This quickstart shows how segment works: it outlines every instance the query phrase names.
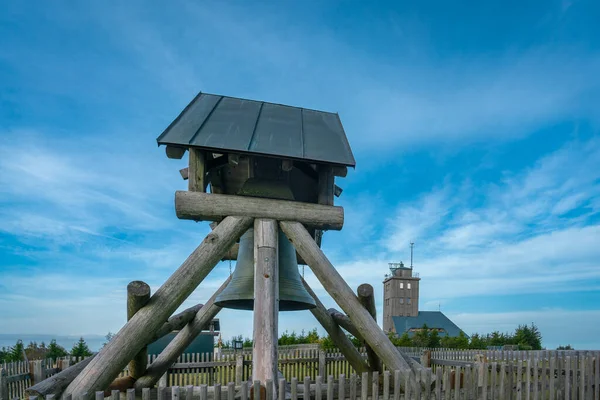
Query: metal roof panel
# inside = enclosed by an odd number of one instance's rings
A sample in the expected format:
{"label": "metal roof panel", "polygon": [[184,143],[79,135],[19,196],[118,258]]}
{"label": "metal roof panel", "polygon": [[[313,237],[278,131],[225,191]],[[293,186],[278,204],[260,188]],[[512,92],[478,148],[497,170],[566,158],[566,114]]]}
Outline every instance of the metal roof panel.
{"label": "metal roof panel", "polygon": [[159,137],[157,140],[160,144],[185,144],[189,145],[190,141],[203,124],[221,98],[219,96],[200,94],[190,103]]}
{"label": "metal roof panel", "polygon": [[256,128],[254,136],[248,150],[254,152],[282,155],[297,158],[303,158],[304,153],[301,109],[264,103]]}
{"label": "metal roof panel", "polygon": [[164,144],[219,150],[266,155],[339,165],[355,166],[355,161],[340,120],[337,114],[265,102],[201,93],[192,101],[157,139],[159,145]]}

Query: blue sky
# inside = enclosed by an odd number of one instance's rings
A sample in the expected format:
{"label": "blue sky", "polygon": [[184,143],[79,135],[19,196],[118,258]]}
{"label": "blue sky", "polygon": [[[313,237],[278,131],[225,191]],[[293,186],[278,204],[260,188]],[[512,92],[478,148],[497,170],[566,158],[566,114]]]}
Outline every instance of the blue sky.
{"label": "blue sky", "polygon": [[[144,279],[155,291],[203,239],[209,226],[176,219],[173,204],[174,191],[187,188],[179,173],[186,160],[169,160],[154,140],[198,91],[283,103],[339,113],[358,163],[338,184],[345,189],[338,203],[345,208],[346,221],[343,231],[326,233],[323,248],[353,289],[365,281],[375,286],[380,317],[383,279],[389,262],[409,261],[409,241],[415,240],[415,267],[421,278],[421,310],[441,309],[467,332],[511,331],[520,323],[537,323],[549,348],[568,343],[586,349],[600,349],[600,50],[599,6],[591,1],[485,2],[408,2],[314,1],[290,2],[163,2],[41,3],[7,2],[0,18],[0,333],[87,335],[118,331],[125,321],[125,287],[130,280]],[[251,335],[251,312],[224,310],[220,315],[224,336]],[[229,263],[220,263],[181,308],[206,300],[229,274]],[[310,312],[281,313],[280,330],[297,330],[318,326]],[[307,268],[306,278],[327,306],[335,306]]]}

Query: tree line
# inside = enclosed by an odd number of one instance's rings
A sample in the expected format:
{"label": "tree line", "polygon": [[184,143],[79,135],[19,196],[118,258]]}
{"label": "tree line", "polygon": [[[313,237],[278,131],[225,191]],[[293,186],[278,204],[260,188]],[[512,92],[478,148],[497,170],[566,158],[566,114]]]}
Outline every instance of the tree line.
{"label": "tree line", "polygon": [[[461,331],[457,337],[450,337],[443,335],[436,329],[431,329],[425,325],[411,334],[406,332],[401,335],[390,334],[389,338],[395,346],[408,347],[448,348],[457,349],[484,349],[509,345],[517,346],[519,350],[542,350],[542,336],[540,331],[534,323],[530,325],[519,325],[513,333],[503,333],[496,331],[486,334],[475,333],[469,337]],[[278,339],[278,345],[318,344],[325,349],[332,349],[336,347],[329,336],[319,336],[316,327],[306,333],[303,329],[300,334],[285,332]],[[222,348],[233,348],[233,341],[241,341],[244,348],[252,348],[252,339],[240,336],[234,336],[230,341],[222,342]],[[348,337],[357,348],[364,345],[360,340],[348,333]],[[572,349],[570,345],[561,347],[557,349]]]}
{"label": "tree line", "polygon": [[541,333],[536,325],[532,323],[531,325],[519,325],[513,333],[503,333],[496,331],[486,334],[481,334],[475,333],[469,337],[461,331],[459,335],[455,337],[441,336],[437,329],[431,329],[425,325],[420,329],[416,330],[410,337],[406,332],[399,336],[390,334],[390,338],[396,346],[411,347],[445,348],[458,349],[486,349],[490,347],[499,347],[508,345],[517,346],[519,350],[542,350],[542,337]]}
{"label": "tree line", "polygon": [[39,344],[33,340],[26,347],[22,341],[18,339],[14,346],[4,347],[0,350],[0,362],[14,362],[27,360],[48,359],[56,360],[58,358],[67,356],[82,357],[87,357],[93,354],[82,336],[73,346],[69,352],[63,347],[57,344],[53,338],[47,346],[43,341]]}

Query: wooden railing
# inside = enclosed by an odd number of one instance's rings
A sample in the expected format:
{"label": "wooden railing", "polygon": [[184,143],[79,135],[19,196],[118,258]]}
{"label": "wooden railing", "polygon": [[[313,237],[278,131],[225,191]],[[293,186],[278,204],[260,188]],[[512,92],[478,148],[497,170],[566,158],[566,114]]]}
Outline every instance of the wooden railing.
{"label": "wooden railing", "polygon": [[[277,400],[333,400],[337,399],[342,400],[439,400],[462,399],[470,400],[489,399],[547,399],[551,400],[560,399],[583,400],[600,398],[598,377],[588,374],[573,375],[569,373],[562,375],[557,369],[551,370],[558,379],[542,382],[537,380],[534,386],[529,382],[525,383],[526,370],[507,368],[503,363],[498,370],[495,361],[490,368],[484,363],[482,368],[476,366],[452,368],[443,366],[432,370],[424,370],[422,379],[426,383],[423,387],[413,375],[403,380],[399,372],[384,371],[382,378],[379,373],[373,373],[371,380],[367,372],[360,377],[354,374],[348,377],[342,374],[336,379],[330,375],[324,380],[320,375],[314,382],[308,377],[302,379],[293,378],[290,383],[284,379],[266,382],[266,393],[261,396],[260,382],[242,382],[239,386],[232,382],[225,385],[174,386],[145,389],[137,393],[131,388],[123,398],[119,391],[113,391],[110,397],[105,397],[103,392],[95,392],[95,400],[126,398],[128,400],[231,400],[274,399],[273,393],[277,393]],[[437,382],[430,386],[434,374]],[[45,400],[56,400],[51,396],[47,396]],[[30,400],[43,400],[31,396]],[[70,395],[64,400],[73,400]],[[286,389],[277,391],[277,387]]]}
{"label": "wooden railing", "polygon": [[[441,385],[434,387],[433,392],[440,390],[447,391],[459,387],[465,394],[472,393],[495,395],[499,399],[510,398],[510,394],[522,393],[522,400],[526,399],[525,393],[551,399],[560,393],[562,398],[585,399],[581,394],[594,395],[593,399],[600,399],[597,392],[600,382],[600,352],[582,351],[535,351],[529,352],[473,351],[401,349],[408,355],[421,362]],[[213,358],[211,354],[183,354],[159,382],[158,387],[223,387],[233,385],[237,387],[252,378],[251,353],[221,355]],[[337,384],[341,381],[351,386],[352,378],[362,383],[362,377],[356,377],[352,369],[342,355],[336,352],[313,349],[300,349],[291,351],[279,351],[279,368],[287,382],[292,382],[295,376],[301,383],[306,379],[317,385],[326,378]],[[67,365],[79,361],[64,359],[53,363],[47,360],[0,365],[0,400],[23,398],[26,387],[56,373]],[[150,364],[156,357],[149,357]],[[127,375],[126,369],[120,376]]]}

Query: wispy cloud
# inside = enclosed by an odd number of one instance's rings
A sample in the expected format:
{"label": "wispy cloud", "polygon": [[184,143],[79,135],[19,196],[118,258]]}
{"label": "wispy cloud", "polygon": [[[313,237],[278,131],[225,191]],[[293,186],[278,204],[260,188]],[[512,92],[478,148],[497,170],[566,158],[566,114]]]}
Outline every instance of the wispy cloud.
{"label": "wispy cloud", "polygon": [[[141,3],[120,4],[115,10],[104,8],[78,10],[94,23],[89,26],[112,39],[112,44],[126,55],[119,77],[141,76],[145,83],[137,86],[131,79],[132,96],[147,93],[146,84],[160,89],[161,96],[127,113],[129,119],[151,109],[159,112],[164,125],[200,90],[261,99],[340,112],[352,144],[363,153],[389,153],[412,146],[423,146],[442,142],[463,145],[467,142],[500,141],[524,136],[567,118],[579,118],[597,121],[600,114],[595,96],[600,86],[596,72],[600,67],[600,59],[597,55],[566,46],[538,46],[483,53],[476,57],[453,55],[437,58],[435,44],[423,40],[428,28],[421,27],[420,37],[405,33],[415,26],[407,17],[397,16],[380,22],[392,31],[399,26],[404,33],[395,38],[397,48],[416,49],[413,55],[400,57],[398,51],[367,55],[333,30],[326,28],[315,19],[312,29],[292,23],[277,12],[250,10],[244,4],[206,3],[201,6],[183,1],[179,7],[158,12],[140,12]],[[115,73],[112,68],[89,84],[101,86],[114,85]],[[176,29],[163,23],[166,17],[181,21]],[[19,53],[10,61],[17,63],[28,55]],[[84,70],[72,72],[78,76],[84,74]],[[64,23],[74,23],[71,17]],[[126,97],[114,101],[128,101]]]}
{"label": "wispy cloud", "polygon": [[[407,257],[410,241],[415,240],[417,256],[416,268],[426,282],[421,291],[424,302],[491,294],[500,295],[596,290],[600,287],[600,271],[595,261],[600,257],[600,226],[593,222],[600,210],[597,206],[600,186],[600,141],[595,137],[589,141],[568,143],[562,148],[540,159],[529,168],[516,174],[509,175],[500,183],[475,186],[447,183],[442,187],[425,194],[413,201],[398,204],[396,213],[388,220],[382,234],[379,254],[370,252],[349,262],[340,257],[336,265],[344,276],[353,285],[373,281],[373,271],[379,271],[383,280],[385,262]],[[473,206],[475,198],[485,198],[481,206]],[[564,214],[575,210],[575,202],[578,214],[567,218]],[[375,287],[379,297],[380,289],[378,283]]]}

